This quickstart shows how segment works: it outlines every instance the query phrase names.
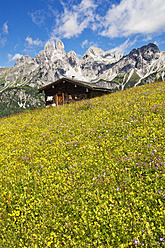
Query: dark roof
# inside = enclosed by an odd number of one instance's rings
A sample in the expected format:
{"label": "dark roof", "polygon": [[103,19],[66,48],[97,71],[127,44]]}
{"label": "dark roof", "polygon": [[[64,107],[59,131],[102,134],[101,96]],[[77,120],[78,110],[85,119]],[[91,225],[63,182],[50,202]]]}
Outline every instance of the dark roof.
{"label": "dark roof", "polygon": [[112,90],[110,89],[106,89],[108,88],[98,86],[91,83],[78,80],[66,78],[64,77],[54,82],[44,86],[39,89],[38,90],[40,94],[43,90],[49,89],[54,85],[61,83],[63,81],[68,82],[70,83],[79,85],[90,89],[93,90],[99,91],[112,92]]}

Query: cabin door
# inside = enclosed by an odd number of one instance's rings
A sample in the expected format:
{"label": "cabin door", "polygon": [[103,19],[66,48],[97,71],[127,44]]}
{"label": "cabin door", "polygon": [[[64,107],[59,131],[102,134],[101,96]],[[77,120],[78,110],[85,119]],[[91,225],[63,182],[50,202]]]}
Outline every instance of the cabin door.
{"label": "cabin door", "polygon": [[64,93],[60,94],[56,94],[55,96],[55,100],[56,106],[61,105],[65,104],[64,103]]}
{"label": "cabin door", "polygon": [[58,96],[58,105],[61,105],[62,103],[62,96]]}

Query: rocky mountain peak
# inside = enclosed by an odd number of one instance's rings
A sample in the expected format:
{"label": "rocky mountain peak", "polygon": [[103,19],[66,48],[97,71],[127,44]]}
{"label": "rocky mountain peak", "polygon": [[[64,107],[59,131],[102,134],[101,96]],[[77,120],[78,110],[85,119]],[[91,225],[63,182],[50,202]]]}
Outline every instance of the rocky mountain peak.
{"label": "rocky mountain peak", "polygon": [[64,49],[64,45],[62,41],[61,40],[57,40],[56,45],[57,46],[55,46],[57,50],[66,51]]}
{"label": "rocky mountain peak", "polygon": [[70,51],[70,53],[69,51],[67,55],[69,63],[72,67],[78,66],[76,65],[79,63],[79,59],[77,57],[75,52],[74,51]]}
{"label": "rocky mountain peak", "polygon": [[159,51],[159,49],[156,44],[152,43],[148,43],[150,44],[143,46],[140,48],[137,49],[142,53],[149,52],[150,52],[150,51],[154,53],[160,52]]}
{"label": "rocky mountain peak", "polygon": [[55,41],[48,41],[45,45],[44,51],[45,51],[52,50],[50,51],[55,50],[56,46],[54,42]]}
{"label": "rocky mountain peak", "polygon": [[75,52],[71,50],[72,51],[68,52],[67,56],[70,57],[76,57],[76,52]]}
{"label": "rocky mountain peak", "polygon": [[64,76],[69,77],[75,75],[77,79],[79,79],[90,82],[94,82],[100,84],[105,84],[109,87],[117,89],[122,89],[138,85],[144,82],[152,81],[156,78],[161,78],[165,81],[165,52],[159,50],[157,46],[151,43],[138,49],[134,49],[127,55],[123,56],[120,52],[104,51],[102,49],[95,47],[90,47],[81,59],[79,59],[73,50],[66,54],[63,42],[59,40],[55,43],[53,40],[46,43],[44,50],[40,51],[34,59],[27,55],[22,57],[15,62],[15,67],[6,69],[2,68],[0,70],[0,91],[3,91],[7,88],[13,86],[17,87],[22,85],[26,85],[37,88],[54,81]]}
{"label": "rocky mountain peak", "polygon": [[136,58],[137,57],[142,56],[142,58],[148,61],[154,59],[152,58],[156,57],[159,52],[160,52],[158,47],[155,44],[151,43],[147,44],[149,45],[142,46],[142,47],[137,49],[133,49],[129,54],[128,56],[132,58]]}
{"label": "rocky mountain peak", "polygon": [[98,55],[99,54],[100,55],[104,53],[104,51],[100,48],[98,48],[93,46],[89,48],[87,52],[90,53],[94,55]]}
{"label": "rocky mountain peak", "polygon": [[49,63],[57,61],[59,59],[64,59],[64,58],[66,55],[66,53],[64,49],[64,45],[62,41],[58,40],[56,43],[56,45],[54,41],[48,41],[45,46],[44,50],[39,53],[36,57],[35,59],[38,64],[42,64],[46,62],[46,63],[51,62]]}
{"label": "rocky mountain peak", "polygon": [[16,61],[14,66],[16,67],[26,64],[32,63],[33,61],[33,59],[28,55],[24,55],[26,56],[22,56],[19,60],[18,58],[17,61]]}
{"label": "rocky mountain peak", "polygon": [[158,59],[160,51],[159,50],[159,49],[155,44],[151,43],[147,45],[140,48],[139,49],[140,53],[141,52],[143,59],[150,63],[150,61],[154,59]]}

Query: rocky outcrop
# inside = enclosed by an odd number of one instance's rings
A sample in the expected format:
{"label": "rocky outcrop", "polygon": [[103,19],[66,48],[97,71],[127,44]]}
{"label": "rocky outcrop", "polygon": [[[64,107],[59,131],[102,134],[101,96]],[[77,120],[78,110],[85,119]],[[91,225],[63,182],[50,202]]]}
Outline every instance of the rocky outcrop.
{"label": "rocky outcrop", "polygon": [[79,59],[77,57],[75,52],[74,51],[70,51],[67,55],[68,61],[72,68],[73,67],[74,68],[79,66]]}
{"label": "rocky outcrop", "polygon": [[23,65],[28,65],[26,64],[34,63],[34,60],[28,55],[24,55],[26,56],[23,56],[15,62],[15,67],[19,67]]}
{"label": "rocky outcrop", "polygon": [[18,113],[26,109],[32,109],[42,107],[45,105],[44,100],[44,96],[39,95],[37,90],[28,86],[24,86],[22,87],[8,88],[0,94],[0,117],[12,115],[14,113]]}

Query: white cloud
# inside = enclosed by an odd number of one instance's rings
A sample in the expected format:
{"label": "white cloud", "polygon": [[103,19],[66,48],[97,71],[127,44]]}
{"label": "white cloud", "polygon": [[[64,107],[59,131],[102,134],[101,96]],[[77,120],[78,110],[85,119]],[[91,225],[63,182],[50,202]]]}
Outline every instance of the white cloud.
{"label": "white cloud", "polygon": [[88,44],[88,40],[84,40],[81,45],[82,48],[86,47]]}
{"label": "white cloud", "polygon": [[121,44],[121,45],[114,48],[109,51],[111,53],[115,53],[113,52],[119,51],[121,53],[125,54],[127,52],[128,48],[129,48],[135,44],[137,40],[136,38],[132,41],[130,41],[129,37],[125,42]]}
{"label": "white cloud", "polygon": [[113,5],[108,11],[102,23],[102,28],[104,29],[100,33],[101,35],[106,36],[111,38],[127,36],[134,34],[144,34],[146,35],[165,31],[165,1],[163,0],[123,0],[117,5]]}
{"label": "white cloud", "polygon": [[[58,14],[54,14],[55,18],[55,27],[51,35],[51,39],[62,38],[70,38],[79,36],[87,27],[95,32],[96,32],[100,35],[105,36],[110,38],[125,37],[129,37],[133,35],[141,34],[150,37],[165,31],[165,0],[120,0],[118,4],[113,4],[109,3],[104,6],[104,2],[101,0],[81,0],[79,4],[72,5],[73,1],[69,4],[62,2],[63,12]],[[98,11],[101,7],[102,12]],[[102,13],[104,8],[104,14]]]}
{"label": "white cloud", "polygon": [[43,25],[45,21],[45,14],[46,14],[44,10],[38,10],[32,13],[27,14],[32,18],[32,22],[39,26]]}
{"label": "white cloud", "polygon": [[8,34],[8,27],[7,22],[3,24],[2,29],[2,30],[4,34]]}
{"label": "white cloud", "polygon": [[7,41],[7,38],[6,37],[2,38],[0,36],[0,44],[2,47],[6,45]]}
{"label": "white cloud", "polygon": [[8,34],[8,27],[7,22],[5,22],[0,29],[0,46],[2,46],[2,47],[6,45],[7,41],[6,35]]}
{"label": "white cloud", "polygon": [[81,45],[82,48],[93,46],[97,47],[97,44],[93,42],[89,42],[87,39],[83,41]]}
{"label": "white cloud", "polygon": [[98,5],[94,4],[93,0],[82,0],[80,4],[76,5],[73,5],[71,10],[65,6],[63,2],[63,5],[64,11],[61,15],[56,18],[56,26],[52,33],[52,39],[57,37],[62,38],[70,38],[76,36],[77,36],[82,33],[84,29],[85,29],[90,26],[89,25],[93,23],[95,18],[94,12],[97,6]]}
{"label": "white cloud", "polygon": [[38,39],[36,40],[34,40],[30,37],[26,37],[25,41],[29,42],[28,43],[28,45],[33,46],[33,45],[38,46],[43,46],[43,42]]}
{"label": "white cloud", "polygon": [[22,55],[18,53],[19,54],[15,54],[14,56],[10,54],[8,54],[8,56],[9,62],[14,61],[21,58],[23,55]]}

